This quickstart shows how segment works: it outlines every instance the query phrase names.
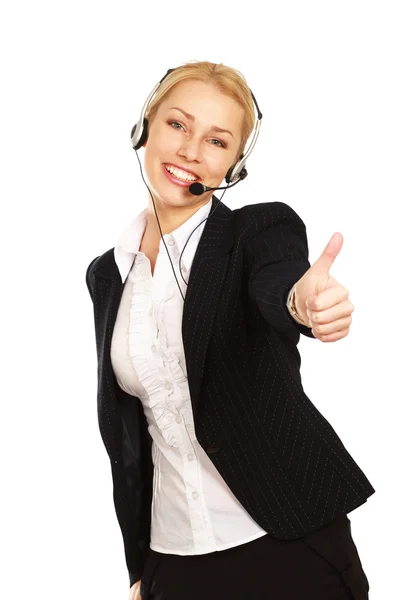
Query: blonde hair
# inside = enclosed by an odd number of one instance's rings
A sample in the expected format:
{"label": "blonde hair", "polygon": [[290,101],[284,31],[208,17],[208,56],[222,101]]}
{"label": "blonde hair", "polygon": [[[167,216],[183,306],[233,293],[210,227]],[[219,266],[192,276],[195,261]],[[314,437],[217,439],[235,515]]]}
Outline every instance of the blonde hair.
{"label": "blonde hair", "polygon": [[232,68],[222,64],[217,64],[206,61],[191,61],[174,69],[162,82],[151,102],[148,108],[146,118],[148,119],[149,127],[161,103],[174,86],[180,82],[188,79],[201,81],[205,83],[212,83],[222,93],[228,96],[237,102],[244,110],[244,116],[241,141],[238,152],[237,159],[243,154],[248,139],[254,127],[255,120],[254,105],[251,93],[244,76],[238,71]]}

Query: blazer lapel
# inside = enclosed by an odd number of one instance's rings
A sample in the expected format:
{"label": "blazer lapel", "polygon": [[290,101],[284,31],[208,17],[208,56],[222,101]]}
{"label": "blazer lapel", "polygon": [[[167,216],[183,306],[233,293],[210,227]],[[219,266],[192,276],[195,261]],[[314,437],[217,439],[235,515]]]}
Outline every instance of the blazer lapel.
{"label": "blazer lapel", "polygon": [[194,418],[197,414],[200,391],[207,351],[218,304],[229,262],[229,252],[234,242],[233,221],[233,212],[213,195],[211,211],[201,237],[193,260],[184,304],[182,322],[182,334],[190,393]]}

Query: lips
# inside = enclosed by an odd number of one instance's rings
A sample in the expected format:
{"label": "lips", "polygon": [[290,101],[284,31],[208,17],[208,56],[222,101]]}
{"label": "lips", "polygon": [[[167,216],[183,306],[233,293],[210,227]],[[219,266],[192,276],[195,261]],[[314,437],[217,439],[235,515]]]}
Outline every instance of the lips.
{"label": "lips", "polygon": [[179,187],[184,188],[189,188],[194,182],[199,180],[192,180],[188,181],[184,180],[178,178],[168,171],[165,165],[164,164],[162,169],[165,176],[171,183]]}
{"label": "lips", "polygon": [[198,180],[202,179],[198,176],[198,174],[193,172],[186,168],[181,165],[176,165],[172,163],[164,163],[164,167],[172,167],[176,169],[178,169],[192,176],[197,178],[197,180]]}

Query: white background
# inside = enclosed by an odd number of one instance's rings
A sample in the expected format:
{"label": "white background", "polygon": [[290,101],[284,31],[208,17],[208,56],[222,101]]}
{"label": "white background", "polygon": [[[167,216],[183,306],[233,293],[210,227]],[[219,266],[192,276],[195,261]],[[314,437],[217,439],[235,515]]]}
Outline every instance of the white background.
{"label": "white background", "polygon": [[259,140],[247,165],[249,178],[225,194],[223,202],[232,208],[255,202],[284,201],[297,211],[307,225],[311,264],[318,258],[335,230],[344,235],[344,245],[330,273],[349,290],[355,308],[350,335],[331,345],[301,337],[302,375],[305,393],[328,419],[377,492],[350,516],[354,539],[371,586],[370,600],[398,596],[399,408],[399,308],[398,227],[400,122],[398,6],[396,2],[344,1],[260,2],[132,2],[124,1],[14,2],[2,9],[0,21],[1,67],[1,139],[2,359],[0,440],[2,465],[0,597],[5,598],[126,600],[129,586],[121,535],[114,511],[109,460],[98,431],[96,407],[96,356],[92,306],[84,279],[88,262],[114,246],[120,233],[146,204],[147,195],[128,136],[148,94],[168,69],[193,59],[222,62],[243,72],[264,114]]}

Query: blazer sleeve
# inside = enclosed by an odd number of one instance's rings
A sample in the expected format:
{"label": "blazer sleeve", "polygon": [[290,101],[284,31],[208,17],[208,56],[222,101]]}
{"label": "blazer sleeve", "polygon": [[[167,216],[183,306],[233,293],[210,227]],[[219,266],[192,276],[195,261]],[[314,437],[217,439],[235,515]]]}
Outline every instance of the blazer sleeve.
{"label": "blazer sleeve", "polygon": [[141,578],[150,550],[151,510],[152,502],[153,480],[152,442],[142,404],[137,397],[129,395],[116,384],[118,409],[121,416],[122,428],[122,462],[123,472],[117,471],[117,465],[112,465],[114,473],[114,502],[123,538],[126,562],[128,570],[130,587]]}
{"label": "blazer sleeve", "polygon": [[96,257],[96,258],[92,260],[87,268],[86,273],[86,283],[90,296],[93,302],[93,290],[91,276],[91,269],[94,263],[99,257]]}
{"label": "blazer sleeve", "polygon": [[248,292],[252,303],[257,307],[268,324],[277,331],[286,335],[296,343],[299,341],[299,333],[316,340],[309,326],[302,325],[292,318],[286,304],[289,293],[292,287],[310,267],[308,256],[308,245],[305,225],[297,213],[287,204],[280,202],[254,204],[253,223],[253,235],[247,242],[244,249],[245,258],[249,271]]}

